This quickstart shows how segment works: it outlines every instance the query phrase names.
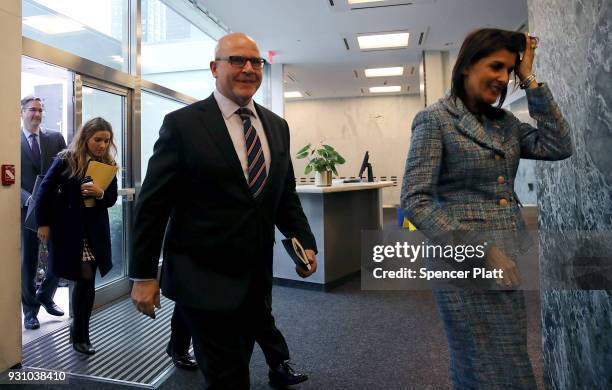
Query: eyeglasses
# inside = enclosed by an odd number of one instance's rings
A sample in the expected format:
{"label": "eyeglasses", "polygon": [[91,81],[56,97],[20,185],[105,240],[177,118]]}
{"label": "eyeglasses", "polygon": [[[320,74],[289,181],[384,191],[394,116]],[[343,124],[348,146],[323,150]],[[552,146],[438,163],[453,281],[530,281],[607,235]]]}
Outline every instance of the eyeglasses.
{"label": "eyeglasses", "polygon": [[250,58],[242,56],[228,56],[230,57],[217,58],[214,60],[219,61],[228,61],[232,66],[241,68],[246,65],[247,61],[251,63],[252,68],[257,69],[261,69],[267,61],[263,58],[259,57],[252,57]]}
{"label": "eyeglasses", "polygon": [[33,108],[28,108],[23,111],[28,111],[32,113],[33,113],[37,112],[42,114],[44,111],[43,109]]}

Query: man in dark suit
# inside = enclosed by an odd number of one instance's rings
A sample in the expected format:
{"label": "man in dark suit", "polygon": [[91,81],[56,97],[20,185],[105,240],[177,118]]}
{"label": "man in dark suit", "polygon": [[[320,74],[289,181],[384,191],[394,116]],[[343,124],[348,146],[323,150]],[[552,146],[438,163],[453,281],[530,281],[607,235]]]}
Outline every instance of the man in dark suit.
{"label": "man in dark suit", "polygon": [[[304,278],[316,271],[316,243],[295,190],[295,180],[289,150],[289,129],[285,120],[253,102],[252,98],[261,83],[264,61],[255,42],[243,33],[232,33],[220,39],[210,66],[216,81],[216,90],[209,98],[168,114],[165,118],[148,167],[147,175],[138,198],[135,212],[133,257],[130,263],[130,276],[134,281],[132,298],[139,311],[154,318],[154,306],[159,307],[159,285],[156,279],[159,255],[163,238],[164,246],[161,285],[164,295],[174,301],[192,336],[196,358],[210,389],[245,389],[249,387],[249,362],[257,335],[265,331],[271,318],[272,256],[276,225],[285,236],[299,238],[306,251],[312,270],[295,269]],[[274,373],[270,371],[270,380],[274,384]]]}
{"label": "man in dark suit", "polygon": [[35,232],[23,227],[29,204],[32,200],[32,193],[37,175],[44,175],[58,152],[66,148],[65,140],[59,132],[42,130],[41,126],[43,107],[41,99],[33,96],[27,96],[21,100],[21,115],[23,126],[21,133],[21,196],[22,252],[21,278],[22,292],[22,307],[24,315],[24,328],[29,329],[37,329],[40,325],[37,316],[41,304],[49,314],[56,316],[63,316],[64,312],[54,303],[53,299],[59,279],[48,271],[37,292],[36,289],[36,278],[38,266],[39,241]]}

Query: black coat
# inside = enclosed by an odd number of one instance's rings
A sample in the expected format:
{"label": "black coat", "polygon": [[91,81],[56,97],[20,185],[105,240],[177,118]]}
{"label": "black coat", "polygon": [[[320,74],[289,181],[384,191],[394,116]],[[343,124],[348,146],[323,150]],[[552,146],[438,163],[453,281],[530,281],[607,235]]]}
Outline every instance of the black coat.
{"label": "black coat", "polygon": [[85,208],[80,188],[80,178],[68,178],[68,164],[66,160],[56,158],[41,183],[36,200],[37,204],[36,213],[37,221],[39,226],[50,226],[50,237],[48,245],[49,253],[49,268],[53,274],[71,280],[78,280],[83,249],[83,238],[86,236],[102,276],[106,275],[112,267],[109,219],[107,209],[115,204],[117,197],[117,181],[116,176],[104,193],[104,197],[100,200],[96,200],[95,207]]}
{"label": "black coat", "polygon": [[160,253],[165,233],[161,287],[164,295],[181,304],[208,310],[229,311],[238,307],[256,280],[263,293],[268,293],[272,282],[272,253],[276,225],[286,236],[298,238],[306,249],[317,250],[315,241],[295,190],[295,179],[289,152],[289,129],[285,120],[255,103],[270,147],[271,163],[265,188],[256,201],[252,198],[233,144],[217,103],[212,95],[206,99],[168,114],[165,118],[149,164],[147,174],[136,202],[132,255],[129,268],[130,277],[141,279],[156,279]]}

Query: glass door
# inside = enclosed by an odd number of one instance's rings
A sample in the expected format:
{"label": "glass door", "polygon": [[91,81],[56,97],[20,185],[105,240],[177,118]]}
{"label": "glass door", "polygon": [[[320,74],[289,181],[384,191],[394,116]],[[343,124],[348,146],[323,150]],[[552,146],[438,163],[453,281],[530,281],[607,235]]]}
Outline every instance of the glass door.
{"label": "glass door", "polygon": [[108,83],[76,75],[75,82],[76,122],[80,125],[90,119],[96,117],[102,117],[112,125],[117,153],[115,158],[119,169],[117,174],[119,194],[116,204],[108,210],[110,223],[113,269],[102,279],[98,273],[96,280],[96,306],[102,305],[128,293],[129,289],[129,282],[127,276],[128,240],[130,208],[133,197],[133,189],[128,185],[131,181],[128,151],[130,142],[128,129],[131,122],[130,112],[131,96],[130,90]]}

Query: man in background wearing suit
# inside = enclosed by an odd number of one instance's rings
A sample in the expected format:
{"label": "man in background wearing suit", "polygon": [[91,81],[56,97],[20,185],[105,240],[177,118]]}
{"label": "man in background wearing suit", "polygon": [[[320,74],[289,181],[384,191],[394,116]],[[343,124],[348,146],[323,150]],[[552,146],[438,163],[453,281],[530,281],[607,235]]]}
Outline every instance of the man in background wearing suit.
{"label": "man in background wearing suit", "polygon": [[[161,285],[164,295],[174,301],[192,336],[196,359],[210,389],[249,389],[249,364],[256,336],[267,330],[271,319],[272,257],[276,226],[286,237],[295,237],[301,241],[311,265],[311,271],[295,269],[304,278],[316,271],[316,243],[295,190],[295,179],[289,151],[289,129],[285,120],[253,102],[252,97],[260,86],[264,62],[254,40],[242,33],[232,33],[219,40],[211,66],[217,89],[209,98],[168,114],[165,118],[136,204],[133,255],[130,264],[130,277],[134,280],[132,299],[138,310],[154,318],[154,307],[159,307],[159,285],[156,279],[162,238],[164,245]],[[274,372],[270,370],[270,379],[274,385]]]}
{"label": "man in background wearing suit", "polygon": [[58,152],[66,148],[66,143],[61,133],[54,131],[46,131],[41,128],[43,106],[40,98],[33,96],[26,96],[21,101],[21,116],[23,124],[21,135],[21,211],[22,233],[22,258],[21,271],[22,305],[24,316],[24,328],[29,329],[36,329],[40,326],[37,316],[41,304],[49,314],[56,316],[63,316],[64,312],[54,303],[53,298],[58,284],[59,278],[47,272],[37,292],[36,289],[36,278],[38,266],[39,242],[36,232],[23,227],[29,204],[32,200],[32,193],[37,175],[44,175]]}

